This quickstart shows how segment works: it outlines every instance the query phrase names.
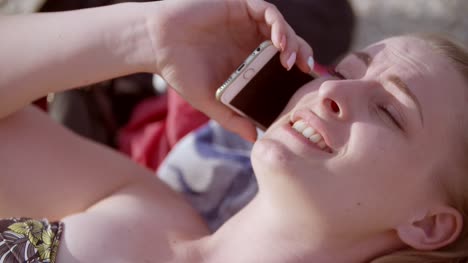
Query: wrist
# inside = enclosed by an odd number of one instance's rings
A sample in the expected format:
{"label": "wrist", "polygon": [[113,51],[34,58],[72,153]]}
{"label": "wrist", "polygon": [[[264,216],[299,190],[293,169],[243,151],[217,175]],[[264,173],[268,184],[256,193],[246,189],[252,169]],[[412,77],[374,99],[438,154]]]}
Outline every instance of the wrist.
{"label": "wrist", "polygon": [[149,2],[143,3],[139,6],[145,11],[143,11],[144,17],[146,45],[145,49],[149,52],[146,57],[146,62],[145,64],[147,67],[145,71],[157,74],[160,74],[160,69],[159,71],[161,61],[162,53],[160,49],[160,41],[166,33],[167,27],[166,29],[164,25],[166,17],[165,12],[161,11],[166,9],[166,7],[162,7],[166,5],[166,1],[159,1],[155,2]]}
{"label": "wrist", "polygon": [[[116,19],[122,23],[116,23],[117,28],[115,30],[116,34],[111,33],[107,39],[108,49],[113,51],[116,57],[119,57],[123,65],[130,69],[128,73],[145,72],[155,73],[155,68],[156,60],[154,48],[148,24],[148,5],[151,3],[124,3],[116,5]],[[121,18],[125,15],[124,19]]]}

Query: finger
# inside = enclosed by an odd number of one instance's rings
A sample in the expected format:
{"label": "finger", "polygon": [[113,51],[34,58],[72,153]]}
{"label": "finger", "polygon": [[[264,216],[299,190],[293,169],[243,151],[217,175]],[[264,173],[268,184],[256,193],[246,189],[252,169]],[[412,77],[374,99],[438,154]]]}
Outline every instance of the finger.
{"label": "finger", "polygon": [[292,67],[296,62],[298,54],[299,43],[298,42],[298,36],[295,34],[293,29],[288,25],[288,31],[289,33],[285,35],[286,39],[286,44],[281,54],[281,60],[282,64],[286,69],[290,70]]}
{"label": "finger", "polygon": [[271,30],[270,26],[265,23],[263,23],[258,26],[259,30],[259,31],[261,34],[263,36],[268,39],[270,39],[271,35]]}
{"label": "finger", "polygon": [[249,13],[254,20],[260,23],[259,28],[261,33],[267,36],[265,25],[261,25],[264,23],[271,28],[270,36],[273,43],[276,47],[282,51],[280,58],[282,64],[286,69],[290,70],[295,63],[298,55],[300,44],[300,40],[297,36],[294,31],[287,23],[277,8],[273,5],[261,0],[248,0],[247,5]]}
{"label": "finger", "polygon": [[255,125],[247,119],[239,115],[233,111],[229,109],[222,105],[222,111],[219,111],[219,113],[212,116],[220,125],[229,130],[239,135],[246,140],[253,142],[256,140],[257,135]]}
{"label": "finger", "polygon": [[255,142],[257,137],[257,133],[255,125],[253,125],[250,121],[243,117],[238,115],[234,115],[230,121],[228,126],[226,126],[229,130],[239,135],[244,139],[251,142]]}
{"label": "finger", "polygon": [[299,47],[298,48],[298,52],[296,64],[303,72],[308,73],[312,72],[313,70],[314,61],[313,56],[313,52],[312,48],[308,45],[306,41],[300,37],[298,37],[298,43]]}
{"label": "finger", "polygon": [[273,43],[278,49],[283,50],[286,44],[287,38],[287,33],[288,27],[286,22],[284,18],[276,7],[272,4],[266,2],[262,0],[247,0],[247,9],[249,14],[256,22],[260,23],[264,23],[270,28],[270,32],[265,36],[271,39]]}

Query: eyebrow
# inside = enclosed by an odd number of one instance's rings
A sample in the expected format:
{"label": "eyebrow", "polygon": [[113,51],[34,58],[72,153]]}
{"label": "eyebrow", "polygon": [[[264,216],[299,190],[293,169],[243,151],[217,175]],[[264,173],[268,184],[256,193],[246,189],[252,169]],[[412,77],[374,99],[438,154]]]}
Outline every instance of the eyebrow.
{"label": "eyebrow", "polygon": [[398,76],[394,75],[390,75],[388,79],[391,82],[402,92],[404,93],[412,99],[418,110],[419,114],[420,120],[423,126],[424,126],[424,121],[420,104],[416,96],[415,95],[408,87]]}
{"label": "eyebrow", "polygon": [[[418,110],[419,115],[422,126],[424,126],[424,119],[422,113],[421,106],[417,98],[413,92],[409,89],[405,82],[402,81],[398,76],[394,75],[390,75],[388,79],[388,80],[392,83],[402,92],[412,99]],[[372,57],[367,53],[359,51],[355,51],[350,53],[360,60],[368,67],[371,65],[372,61]]]}

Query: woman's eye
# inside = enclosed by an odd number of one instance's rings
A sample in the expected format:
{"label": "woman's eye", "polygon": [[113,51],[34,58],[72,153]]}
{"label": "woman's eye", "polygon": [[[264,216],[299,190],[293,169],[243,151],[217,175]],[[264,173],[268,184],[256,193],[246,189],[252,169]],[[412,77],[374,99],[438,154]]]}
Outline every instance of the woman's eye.
{"label": "woman's eye", "polygon": [[402,126],[401,125],[395,117],[390,111],[387,107],[379,105],[378,108],[381,112],[385,114],[386,117],[392,121],[392,123],[400,129],[402,130]]}
{"label": "woman's eye", "polygon": [[335,70],[337,69],[334,66],[333,68],[329,68],[328,71],[329,74],[334,77],[341,79],[345,79],[345,78],[342,74]]}

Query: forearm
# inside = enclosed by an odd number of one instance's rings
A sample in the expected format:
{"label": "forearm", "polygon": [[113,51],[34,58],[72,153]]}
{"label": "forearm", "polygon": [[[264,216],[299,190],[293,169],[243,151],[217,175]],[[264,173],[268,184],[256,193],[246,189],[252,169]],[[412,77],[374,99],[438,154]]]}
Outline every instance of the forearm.
{"label": "forearm", "polygon": [[115,77],[148,70],[154,62],[152,47],[148,35],[145,17],[146,6],[142,4],[122,4],[106,7],[68,12],[0,17],[0,35],[2,39],[0,50],[0,119],[35,99],[49,93],[86,85]]}

